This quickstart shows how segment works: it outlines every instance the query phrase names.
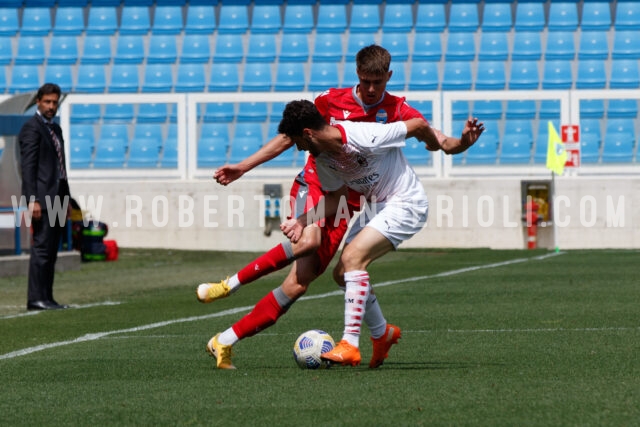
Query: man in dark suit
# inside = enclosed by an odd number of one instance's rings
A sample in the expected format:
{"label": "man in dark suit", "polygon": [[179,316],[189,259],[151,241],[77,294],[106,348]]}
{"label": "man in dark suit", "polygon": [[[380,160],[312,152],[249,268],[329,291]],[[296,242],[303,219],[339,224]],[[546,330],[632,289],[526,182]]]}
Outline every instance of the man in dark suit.
{"label": "man in dark suit", "polygon": [[54,300],[52,291],[57,254],[62,231],[70,212],[70,193],[67,179],[62,132],[61,128],[52,121],[57,112],[62,90],[57,84],[47,83],[38,89],[36,98],[37,108],[36,114],[23,125],[18,137],[21,153],[22,193],[26,198],[32,221],[32,243],[28,277],[28,289],[27,310],[45,310],[67,308]]}

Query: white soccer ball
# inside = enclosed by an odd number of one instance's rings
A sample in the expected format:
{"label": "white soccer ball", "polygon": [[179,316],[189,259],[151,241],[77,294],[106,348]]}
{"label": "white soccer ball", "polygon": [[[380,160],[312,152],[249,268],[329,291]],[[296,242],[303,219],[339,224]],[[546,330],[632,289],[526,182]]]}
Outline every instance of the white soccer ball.
{"label": "white soccer ball", "polygon": [[298,337],[294,345],[293,352],[294,358],[296,362],[301,369],[322,369],[326,368],[330,365],[321,359],[321,354],[330,351],[335,345],[333,338],[327,332],[316,329],[304,332]]}

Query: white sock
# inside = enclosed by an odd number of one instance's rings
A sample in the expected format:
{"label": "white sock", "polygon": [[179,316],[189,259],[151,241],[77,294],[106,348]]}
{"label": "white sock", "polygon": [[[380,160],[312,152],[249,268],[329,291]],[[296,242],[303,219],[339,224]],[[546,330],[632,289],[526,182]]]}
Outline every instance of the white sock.
{"label": "white sock", "polygon": [[235,274],[227,280],[227,284],[230,288],[230,293],[233,293],[238,290],[238,289],[241,285],[237,274]]}
{"label": "white sock", "polygon": [[342,339],[359,348],[359,338],[363,319],[365,315],[366,303],[370,293],[369,275],[366,271],[357,270],[344,273],[346,286],[345,299],[345,327]]}
{"label": "white sock", "polygon": [[227,345],[233,345],[237,342],[239,341],[238,337],[231,327],[230,327],[219,335],[218,337],[218,341],[220,344]]}
{"label": "white sock", "polygon": [[374,293],[370,292],[369,296],[366,303],[366,309],[364,317],[364,321],[370,330],[372,338],[378,339],[385,334],[387,323],[380,306]]}

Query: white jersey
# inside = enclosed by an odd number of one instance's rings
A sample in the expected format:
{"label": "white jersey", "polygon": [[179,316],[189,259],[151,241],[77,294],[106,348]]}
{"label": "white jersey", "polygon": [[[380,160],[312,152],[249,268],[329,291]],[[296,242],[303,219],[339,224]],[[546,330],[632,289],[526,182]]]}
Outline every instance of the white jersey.
{"label": "white jersey", "polygon": [[405,122],[397,122],[389,124],[349,122],[336,122],[336,127],[341,130],[343,139],[342,152],[338,154],[324,152],[316,157],[316,167],[323,189],[327,191],[336,191],[344,185],[364,195],[367,200],[380,202],[391,201],[412,201],[427,200],[422,186],[415,173],[402,152],[407,132]]}

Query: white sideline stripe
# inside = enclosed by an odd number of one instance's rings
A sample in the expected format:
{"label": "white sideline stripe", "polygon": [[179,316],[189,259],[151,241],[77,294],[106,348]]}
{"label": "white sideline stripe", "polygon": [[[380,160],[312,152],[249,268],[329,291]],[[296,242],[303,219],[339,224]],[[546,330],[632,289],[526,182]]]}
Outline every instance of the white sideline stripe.
{"label": "white sideline stripe", "polygon": [[[0,355],[0,360],[10,359],[53,348],[67,345],[97,340],[115,334],[129,333],[158,328],[175,324],[209,319],[238,313],[251,310],[254,306],[245,306],[205,315],[189,317],[180,319],[169,320],[125,329],[89,334],[70,340],[51,343],[31,347]],[[464,268],[430,275],[401,279],[378,283],[376,287],[388,286],[397,284],[450,276],[463,273],[485,269],[511,265],[533,260],[536,261],[563,254],[565,252],[555,252],[548,254],[534,257],[517,259],[495,263]],[[321,294],[312,296],[302,297],[298,300],[308,300],[324,298],[344,294],[341,290]]]}
{"label": "white sideline stripe", "polygon": [[[103,301],[105,302],[92,303],[80,305],[70,305],[70,308],[76,308],[80,309],[101,306],[109,306],[118,305],[122,302],[107,301]],[[17,318],[36,315],[41,313],[44,311],[29,311],[13,315],[9,315],[0,317],[0,320],[8,319]],[[16,306],[11,306],[12,308],[16,308]],[[4,307],[10,307],[9,305]]]}

